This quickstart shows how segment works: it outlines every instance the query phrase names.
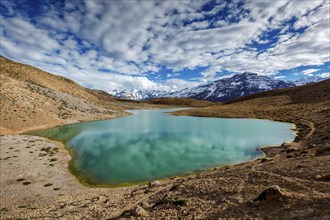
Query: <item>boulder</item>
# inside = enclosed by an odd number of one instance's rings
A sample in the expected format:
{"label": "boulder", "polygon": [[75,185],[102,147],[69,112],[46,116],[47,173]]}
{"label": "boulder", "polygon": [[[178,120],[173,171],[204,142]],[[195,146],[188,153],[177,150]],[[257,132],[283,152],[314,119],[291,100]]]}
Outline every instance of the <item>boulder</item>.
{"label": "boulder", "polygon": [[276,200],[282,197],[283,197],[283,193],[281,191],[279,186],[278,185],[274,185],[269,188],[266,189],[261,193],[259,195],[254,201],[259,201],[264,200],[269,201]]}
{"label": "boulder", "polygon": [[318,180],[322,179],[322,176],[318,174],[318,175],[315,176],[315,179]]}

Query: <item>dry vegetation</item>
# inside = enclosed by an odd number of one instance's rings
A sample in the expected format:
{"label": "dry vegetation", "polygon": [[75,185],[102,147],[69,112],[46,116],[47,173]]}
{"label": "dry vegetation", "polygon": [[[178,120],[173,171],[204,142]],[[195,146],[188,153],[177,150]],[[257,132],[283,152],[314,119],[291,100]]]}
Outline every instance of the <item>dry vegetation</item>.
{"label": "dry vegetation", "polygon": [[144,101],[145,103],[154,104],[172,105],[177,106],[198,107],[204,107],[209,106],[220,105],[220,103],[212,102],[208,101],[198,100],[190,98],[157,98],[153,99]]}

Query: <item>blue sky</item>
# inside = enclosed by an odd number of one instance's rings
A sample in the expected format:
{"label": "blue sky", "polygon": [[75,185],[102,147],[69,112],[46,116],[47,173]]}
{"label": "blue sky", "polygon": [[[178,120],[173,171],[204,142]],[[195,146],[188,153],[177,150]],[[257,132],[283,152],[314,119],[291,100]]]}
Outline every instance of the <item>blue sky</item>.
{"label": "blue sky", "polygon": [[176,90],[200,84],[247,71],[284,80],[292,80],[303,77],[318,76],[327,78],[330,74],[330,0],[286,0],[270,1],[266,0],[226,1],[207,0],[157,1],[148,0],[144,1],[127,0],[119,1],[94,1],[90,0],[50,1],[27,0],[13,1],[2,0],[0,4],[1,34],[1,55],[17,61],[38,67],[44,70],[70,78],[85,86],[108,91],[125,88],[167,90]]}

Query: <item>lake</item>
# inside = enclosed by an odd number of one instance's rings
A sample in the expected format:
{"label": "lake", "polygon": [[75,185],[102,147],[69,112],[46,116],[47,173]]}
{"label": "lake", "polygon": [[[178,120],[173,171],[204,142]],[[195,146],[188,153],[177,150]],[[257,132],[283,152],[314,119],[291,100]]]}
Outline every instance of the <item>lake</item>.
{"label": "lake", "polygon": [[210,118],[183,116],[175,116],[165,113],[179,109],[163,109],[159,110],[132,110],[133,115],[116,119],[79,123],[33,132],[36,135],[43,136],[62,141],[76,153],[72,165],[76,173],[85,179],[91,184],[109,184],[114,185],[149,181],[178,175],[182,175],[223,165],[247,161],[259,157],[263,153],[257,148],[267,145],[279,145],[286,141],[292,141],[296,135],[291,129],[293,124],[256,119],[236,119]]}

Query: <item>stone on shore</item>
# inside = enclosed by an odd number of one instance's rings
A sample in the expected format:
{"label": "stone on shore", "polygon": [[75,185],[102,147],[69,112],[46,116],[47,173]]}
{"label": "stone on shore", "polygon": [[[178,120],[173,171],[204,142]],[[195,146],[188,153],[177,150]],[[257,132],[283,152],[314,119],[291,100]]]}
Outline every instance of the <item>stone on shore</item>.
{"label": "stone on shore", "polygon": [[283,197],[283,193],[281,191],[279,186],[278,185],[274,185],[265,190],[260,194],[259,195],[254,201],[263,201],[261,200],[271,201],[276,200],[282,197]]}

